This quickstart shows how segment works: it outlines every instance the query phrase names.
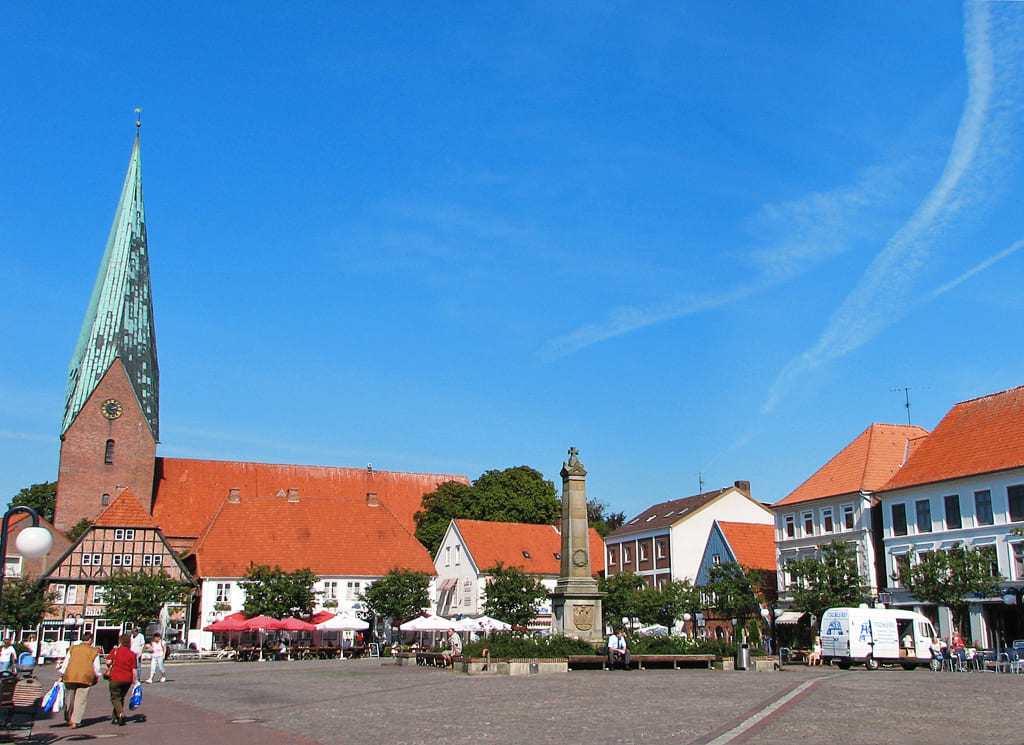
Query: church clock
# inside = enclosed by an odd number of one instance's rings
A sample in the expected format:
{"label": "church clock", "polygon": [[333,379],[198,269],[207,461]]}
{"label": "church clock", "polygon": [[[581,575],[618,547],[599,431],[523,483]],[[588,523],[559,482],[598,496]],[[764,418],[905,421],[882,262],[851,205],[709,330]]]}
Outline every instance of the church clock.
{"label": "church clock", "polygon": [[122,404],[117,399],[107,399],[101,406],[103,415],[107,418],[112,420],[120,417],[123,412]]}

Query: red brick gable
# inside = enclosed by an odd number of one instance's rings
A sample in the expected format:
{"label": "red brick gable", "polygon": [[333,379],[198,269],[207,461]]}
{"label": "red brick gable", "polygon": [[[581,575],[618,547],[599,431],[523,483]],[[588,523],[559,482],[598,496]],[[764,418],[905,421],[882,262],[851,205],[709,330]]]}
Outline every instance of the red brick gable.
{"label": "red brick gable", "polygon": [[380,577],[395,567],[435,574],[433,562],[425,549],[386,506],[369,507],[365,499],[355,500],[326,497],[299,497],[297,502],[283,497],[258,496],[223,502],[209,526],[190,553],[195,559],[197,577],[241,577],[250,565],[279,566],[287,572],[308,568],[320,577],[343,576]]}
{"label": "red brick gable", "polygon": [[[454,523],[478,569],[482,572],[496,565],[500,561],[505,567],[517,567],[529,574],[558,576],[561,571],[561,559],[556,557],[561,553],[561,535],[556,526],[457,519]],[[604,542],[594,528],[589,528],[589,536],[592,570],[594,574],[604,571]]]}
{"label": "red brick gable", "polygon": [[343,468],[164,458],[157,458],[153,517],[168,537],[197,537],[232,489],[237,489],[240,498],[267,497],[296,488],[300,497],[327,497],[366,502],[368,493],[374,493],[410,533],[416,528],[412,517],[420,508],[422,497],[447,480],[470,485],[466,476],[378,471],[362,468]]}
{"label": "red brick gable", "polygon": [[745,567],[776,572],[775,538],[773,525],[766,525],[718,521],[718,524],[738,562]]}
{"label": "red brick gable", "polygon": [[928,436],[927,430],[916,426],[875,423],[870,426],[788,496],[772,505],[776,507],[862,491],[878,491],[897,472],[909,453],[913,453]]}
{"label": "red brick gable", "polygon": [[130,489],[124,489],[104,511],[99,514],[93,524],[98,527],[112,527],[145,528],[157,529],[157,526],[152,517],[142,506]]}
{"label": "red brick gable", "polygon": [[913,454],[905,466],[884,485],[885,491],[1016,468],[1024,467],[1024,386],[955,404],[925,441]]}

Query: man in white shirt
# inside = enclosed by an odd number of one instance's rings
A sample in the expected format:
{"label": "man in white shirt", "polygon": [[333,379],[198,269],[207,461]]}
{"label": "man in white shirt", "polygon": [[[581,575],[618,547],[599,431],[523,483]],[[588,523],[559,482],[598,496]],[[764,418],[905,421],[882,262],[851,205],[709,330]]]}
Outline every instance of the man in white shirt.
{"label": "man in white shirt", "polygon": [[144,635],[141,630],[136,628],[130,631],[131,636],[130,647],[131,651],[136,654],[138,670],[138,679],[142,680],[142,654],[146,645],[146,640]]}
{"label": "man in white shirt", "polygon": [[13,646],[13,637],[8,637],[4,640],[2,649],[0,649],[0,670],[14,672],[16,671],[17,651]]}
{"label": "man in white shirt", "polygon": [[622,630],[621,628],[608,638],[608,664],[609,670],[613,670],[615,666],[616,662],[621,662],[625,669],[629,670],[630,658],[630,652]]}

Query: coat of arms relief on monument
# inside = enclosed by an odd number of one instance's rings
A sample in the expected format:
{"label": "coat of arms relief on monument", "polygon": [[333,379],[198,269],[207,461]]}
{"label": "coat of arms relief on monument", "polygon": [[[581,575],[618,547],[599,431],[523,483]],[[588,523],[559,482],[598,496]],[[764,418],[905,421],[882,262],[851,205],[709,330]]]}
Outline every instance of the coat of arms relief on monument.
{"label": "coat of arms relief on monument", "polygon": [[574,614],[574,624],[575,628],[581,631],[588,631],[593,628],[594,620],[594,610],[593,606],[580,606],[578,605],[573,608]]}

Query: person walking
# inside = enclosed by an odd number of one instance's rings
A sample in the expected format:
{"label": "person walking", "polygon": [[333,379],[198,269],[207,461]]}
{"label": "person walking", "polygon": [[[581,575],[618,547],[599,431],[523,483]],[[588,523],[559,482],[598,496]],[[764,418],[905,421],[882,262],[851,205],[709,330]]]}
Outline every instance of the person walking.
{"label": "person walking", "polygon": [[17,650],[13,647],[13,637],[6,637],[0,650],[0,671],[16,672]]}
{"label": "person walking", "polygon": [[137,656],[137,676],[141,681],[142,671],[142,654],[145,648],[146,644],[145,636],[139,628],[134,628],[130,627],[126,630],[131,636],[130,650]]}
{"label": "person walking", "polygon": [[87,631],[81,635],[80,641],[73,645],[63,659],[57,669],[65,688],[64,711],[65,722],[71,729],[80,727],[86,711],[88,694],[91,687],[97,683],[102,674],[99,658],[101,650],[92,645],[93,633]]}
{"label": "person walking", "polygon": [[165,668],[164,664],[166,655],[167,645],[162,639],[161,633],[154,634],[150,644],[151,656],[150,672],[149,677],[145,682],[149,684],[153,683],[157,672],[159,669],[161,683],[166,682]]}
{"label": "person walking", "polygon": [[109,684],[110,700],[113,708],[112,717],[112,723],[121,726],[125,726],[124,704],[125,698],[134,685],[138,683],[138,662],[136,654],[131,650],[131,634],[125,633],[119,637],[119,645],[107,656],[106,661],[109,671]]}

